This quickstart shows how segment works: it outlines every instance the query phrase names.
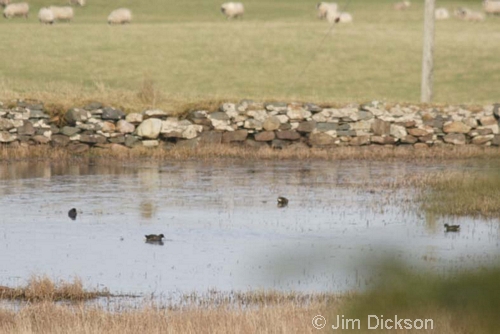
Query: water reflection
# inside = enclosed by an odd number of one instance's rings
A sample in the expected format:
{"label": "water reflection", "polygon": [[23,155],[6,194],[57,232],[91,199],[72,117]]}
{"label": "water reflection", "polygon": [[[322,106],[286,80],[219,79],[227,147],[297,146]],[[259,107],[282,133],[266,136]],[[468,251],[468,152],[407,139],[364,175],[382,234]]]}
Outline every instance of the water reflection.
{"label": "water reflection", "polygon": [[[443,219],[412,210],[412,193],[407,190],[388,192],[382,188],[361,188],[356,185],[407,175],[418,175],[441,170],[465,170],[497,168],[494,164],[431,164],[367,162],[274,162],[270,161],[248,162],[223,161],[215,163],[188,161],[184,162],[104,165],[86,164],[75,166],[23,163],[0,166],[0,251],[3,265],[0,269],[0,285],[19,285],[33,274],[46,274],[57,280],[78,276],[89,286],[105,286],[113,292],[150,293],[205,291],[211,287],[222,291],[266,288],[304,290],[342,290],[363,287],[373,281],[371,266],[363,262],[368,254],[375,259],[393,254],[414,266],[423,266],[443,273],[451,268],[480,267],[498,259],[499,235],[498,223],[468,218]],[[169,238],[155,245],[144,242],[144,234],[165,233]],[[443,223],[461,225],[461,233],[445,233]],[[67,209],[72,207],[78,208],[78,220],[68,220]],[[277,196],[284,196],[290,201],[287,207],[277,208]]]}

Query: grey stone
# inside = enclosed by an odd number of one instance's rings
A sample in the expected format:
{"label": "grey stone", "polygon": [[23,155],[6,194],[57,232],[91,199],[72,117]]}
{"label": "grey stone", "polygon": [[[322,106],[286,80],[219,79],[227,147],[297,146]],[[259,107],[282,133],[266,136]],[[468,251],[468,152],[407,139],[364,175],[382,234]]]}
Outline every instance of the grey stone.
{"label": "grey stone", "polygon": [[460,133],[450,133],[446,135],[445,135],[443,139],[446,143],[450,143],[456,145],[465,145],[466,143],[466,138],[464,134]]}
{"label": "grey stone", "polygon": [[126,115],[125,120],[130,123],[136,125],[140,124],[143,120],[144,118],[142,114],[138,113],[130,113]]}
{"label": "grey stone", "polygon": [[135,128],[135,126],[131,123],[130,123],[125,120],[119,120],[116,124],[116,131],[121,132],[119,133],[125,134],[134,132]]}
{"label": "grey stone", "polygon": [[81,134],[80,137],[79,141],[83,143],[94,145],[97,144],[103,144],[107,142],[107,141],[106,137],[100,135],[94,134]]}
{"label": "grey stone", "polygon": [[279,130],[283,131],[290,130],[292,129],[292,125],[289,123],[282,123],[279,128]]}
{"label": "grey stone", "polygon": [[352,130],[338,130],[337,132],[337,136],[341,136],[352,137],[356,136],[356,131]]}
{"label": "grey stone", "polygon": [[259,149],[263,147],[269,147],[269,145],[268,143],[263,141],[259,142],[250,138],[245,141],[241,143],[244,147],[248,147],[254,149]]}
{"label": "grey stone", "polygon": [[266,110],[268,111],[272,111],[281,112],[287,111],[288,106],[287,103],[281,102],[273,102],[271,103],[267,103],[264,105]]}
{"label": "grey stone", "polygon": [[472,129],[470,128],[472,127],[468,126],[462,122],[458,121],[454,121],[443,126],[443,132],[448,133],[467,133]]}
{"label": "grey stone", "polygon": [[304,109],[311,112],[312,113],[317,113],[322,111],[323,109],[319,106],[315,104],[311,103],[305,103],[303,106]]}
{"label": "grey stone", "polygon": [[0,143],[9,143],[15,141],[17,138],[17,136],[6,131],[0,131]]}
{"label": "grey stone", "polygon": [[12,120],[3,118],[0,118],[0,130],[7,130],[7,131],[13,128],[14,128],[14,124]]}
{"label": "grey stone", "polygon": [[61,131],[62,134],[66,136],[70,137],[80,132],[81,130],[79,128],[67,126],[64,126]]}
{"label": "grey stone", "polygon": [[500,135],[495,135],[492,141],[492,145],[496,146],[500,146]]}
{"label": "grey stone", "polygon": [[473,138],[471,142],[476,145],[482,145],[486,144],[492,140],[494,139],[495,135],[491,134],[489,135],[480,135]]}
{"label": "grey stone", "polygon": [[427,135],[429,133],[426,130],[417,128],[410,128],[412,129],[407,129],[408,133],[413,136],[415,137],[419,137]]}
{"label": "grey stone", "polygon": [[308,118],[312,116],[312,114],[311,112],[304,109],[290,109],[292,110],[288,110],[286,114],[289,118],[291,120],[303,120]]}
{"label": "grey stone", "polygon": [[255,141],[259,141],[259,142],[263,141],[267,141],[266,142],[274,140],[276,137],[274,132],[272,131],[265,131],[255,134],[254,137]]}
{"label": "grey stone", "polygon": [[49,119],[50,117],[50,116],[41,110],[31,110],[30,108],[30,112],[29,117],[31,119]]}
{"label": "grey stone", "polygon": [[291,141],[300,139],[301,137],[301,135],[297,132],[293,130],[286,130],[284,131],[278,131],[276,132],[276,136],[278,139],[285,140],[291,140]]}
{"label": "grey stone", "polygon": [[247,119],[249,120],[245,121],[244,126],[245,129],[253,129],[260,130],[264,127],[263,126],[262,122],[255,119]]}
{"label": "grey stone", "polygon": [[493,105],[493,112],[494,116],[498,119],[500,118],[500,103],[497,103]]}
{"label": "grey stone", "polygon": [[391,145],[395,144],[397,140],[393,137],[389,136],[371,136],[371,142],[374,143],[382,145]]}
{"label": "grey stone", "polygon": [[20,135],[26,135],[31,136],[35,134],[35,129],[30,121],[24,121],[23,126],[17,128],[17,133]]}
{"label": "grey stone", "polygon": [[117,121],[121,119],[125,119],[126,116],[124,112],[118,109],[115,109],[107,107],[102,109],[104,110],[103,111],[101,117],[104,120],[110,120]]}
{"label": "grey stone", "polygon": [[308,142],[311,146],[315,147],[316,146],[322,147],[323,146],[330,146],[335,144],[335,139],[326,133],[318,132],[319,133],[314,133],[310,134]]}
{"label": "grey stone", "polygon": [[390,126],[390,135],[398,139],[401,139],[408,135],[405,127],[400,125],[392,124]]}
{"label": "grey stone", "polygon": [[224,143],[239,142],[244,141],[247,139],[248,135],[248,131],[243,129],[242,129],[231,132],[227,132],[223,133],[222,138],[222,142]]}
{"label": "grey stone", "polygon": [[314,121],[309,121],[305,122],[301,122],[298,127],[297,130],[299,132],[304,133],[308,133],[313,132],[316,127],[316,124],[318,124]]}
{"label": "grey stone", "polygon": [[71,126],[75,126],[77,122],[85,122],[89,117],[90,119],[91,115],[88,111],[82,109],[72,108],[66,112],[65,117],[66,122]]}
{"label": "grey stone", "polygon": [[65,135],[52,135],[51,138],[51,145],[54,147],[64,147],[68,145],[70,141],[69,137]]}
{"label": "grey stone", "polygon": [[369,145],[370,143],[370,136],[366,135],[361,135],[363,136],[358,136],[351,139],[349,143],[352,146],[358,146]]}
{"label": "grey stone", "polygon": [[[337,123],[326,123],[322,122],[324,123],[317,123],[316,128],[317,130],[321,132],[325,132],[339,129],[339,124]],[[349,129],[345,129],[343,130],[347,130]]]}
{"label": "grey stone", "polygon": [[150,139],[154,139],[158,138],[159,135],[162,128],[162,120],[161,120],[157,118],[150,118],[145,120],[138,126],[136,131],[137,135],[141,137]]}
{"label": "grey stone", "polygon": [[374,118],[374,116],[371,112],[367,111],[359,111],[358,114],[358,119],[361,120],[369,120]]}
{"label": "grey stone", "polygon": [[485,117],[481,117],[479,120],[481,124],[481,125],[485,126],[489,126],[493,125],[498,124],[498,123],[497,119],[493,116],[483,116]]}
{"label": "grey stone", "polygon": [[281,124],[280,120],[276,116],[272,116],[267,118],[266,118],[263,124],[263,128],[267,131],[272,131],[276,130],[280,128]]}
{"label": "grey stone", "polygon": [[39,144],[47,144],[52,140],[42,135],[36,135],[30,138],[36,143]]}
{"label": "grey stone", "polygon": [[130,148],[134,147],[140,144],[140,139],[135,136],[131,135],[127,135],[125,138],[125,146],[129,147]]}
{"label": "grey stone", "polygon": [[230,118],[226,113],[222,112],[215,112],[210,114],[209,113],[209,118],[213,120],[226,121],[228,121]]}
{"label": "grey stone", "polygon": [[411,135],[408,135],[400,139],[400,142],[406,144],[415,144],[418,140],[418,138]]}
{"label": "grey stone", "polygon": [[372,124],[372,130],[375,135],[380,136],[389,135],[390,133],[391,124],[390,123],[376,118]]}
{"label": "grey stone", "polygon": [[108,140],[109,142],[115,144],[125,144],[125,136],[123,135],[119,135],[114,137],[108,138]]}

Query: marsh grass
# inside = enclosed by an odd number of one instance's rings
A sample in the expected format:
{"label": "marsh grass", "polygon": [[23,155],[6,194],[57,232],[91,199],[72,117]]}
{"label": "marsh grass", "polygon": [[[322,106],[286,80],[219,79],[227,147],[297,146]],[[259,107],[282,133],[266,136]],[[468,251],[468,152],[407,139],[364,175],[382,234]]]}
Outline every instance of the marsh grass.
{"label": "marsh grass", "polygon": [[489,172],[480,174],[476,172],[461,173],[457,172],[444,174],[445,173],[426,178],[425,187],[420,186],[421,192],[418,199],[422,204],[422,209],[429,213],[435,214],[439,216],[477,216],[489,218],[500,218],[500,189],[500,170],[496,169]]}
{"label": "marsh grass", "polygon": [[[353,25],[339,25],[330,33],[328,23],[315,19],[315,0],[247,0],[244,20],[226,21],[219,11],[220,0],[193,0],[188,3],[170,0],[153,0],[145,2],[95,0],[87,6],[75,9],[75,20],[72,24],[40,25],[33,14],[28,20],[0,20],[0,26],[10,33],[3,35],[3,44],[9,46],[9,51],[0,53],[0,98],[5,99],[32,97],[52,103],[76,106],[81,101],[95,100],[127,110],[145,107],[151,103],[151,96],[144,101],[142,80],[148,75],[155,83],[155,96],[160,93],[165,98],[155,102],[156,107],[168,109],[174,105],[213,100],[236,101],[240,99],[327,102],[361,102],[374,99],[394,102],[419,101],[423,12],[423,2],[414,2],[407,12],[392,11],[392,0],[371,1],[351,0],[347,9],[355,16]],[[496,83],[500,81],[500,65],[496,56],[500,50],[498,25],[500,17],[491,16],[484,22],[474,24],[451,19],[436,24],[435,101],[453,103],[489,103],[498,100]],[[131,7],[135,19],[131,25],[111,27],[105,23],[107,14],[118,6]],[[450,8],[464,6],[479,10],[481,2],[442,0],[440,5]],[[41,0],[31,0],[30,5],[33,13],[46,4]]]}
{"label": "marsh grass", "polygon": [[19,300],[31,302],[48,301],[69,301],[74,302],[79,301],[83,301],[100,297],[110,296],[109,292],[105,291],[86,291],[81,280],[76,278],[71,282],[61,281],[57,283],[45,276],[32,276],[25,287],[14,288],[4,287],[0,287],[0,299]]}
{"label": "marsh grass", "polygon": [[416,160],[420,161],[465,159],[469,158],[496,159],[500,158],[500,149],[493,147],[481,147],[469,145],[462,147],[449,146],[443,147],[430,147],[426,149],[416,149],[411,146],[384,147],[382,146],[352,147],[310,148],[304,146],[285,148],[280,151],[269,147],[253,148],[242,145],[221,145],[205,145],[194,148],[178,147],[174,145],[155,148],[147,148],[139,146],[129,149],[120,145],[107,145],[91,148],[88,153],[80,154],[75,154],[64,148],[55,148],[48,146],[22,146],[18,147],[0,146],[0,161],[7,162],[35,160],[40,161],[56,161],[60,163],[73,163],[84,162],[91,158],[93,162],[106,164],[115,161],[134,161],[153,160],[157,161],[172,160],[184,160],[195,159],[199,160],[226,159],[261,160],[292,160],[296,159],[305,160],[347,160],[400,161]]}

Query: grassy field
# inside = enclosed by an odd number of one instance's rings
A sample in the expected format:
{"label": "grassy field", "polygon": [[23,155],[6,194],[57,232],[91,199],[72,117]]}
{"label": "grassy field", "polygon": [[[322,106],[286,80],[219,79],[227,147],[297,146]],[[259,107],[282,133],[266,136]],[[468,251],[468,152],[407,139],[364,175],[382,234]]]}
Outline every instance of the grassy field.
{"label": "grassy field", "polygon": [[[0,99],[23,98],[38,98],[48,102],[77,103],[88,100],[97,100],[127,108],[151,106],[168,108],[179,103],[197,101],[251,98],[257,100],[280,99],[321,102],[359,102],[374,99],[396,102],[414,102],[419,100],[421,51],[423,28],[423,2],[414,1],[410,10],[396,13],[392,8],[393,0],[375,1],[351,0],[338,4],[354,15],[354,24],[336,26],[332,31],[326,22],[317,20],[315,16],[315,0],[245,0],[246,12],[243,20],[227,21],[219,11],[220,0],[197,0],[187,1],[153,0],[146,1],[118,0],[114,1],[90,0],[87,7],[75,8],[74,23],[45,26],[38,23],[36,16],[40,7],[65,1],[32,0],[30,19],[0,19],[3,49],[0,56]],[[445,103],[488,103],[498,101],[498,84],[500,80],[500,42],[500,17],[496,16],[481,23],[462,22],[455,19],[436,23],[436,42],[435,101]],[[121,6],[130,7],[134,14],[133,24],[124,26],[108,26],[105,19],[111,10]],[[443,1],[438,4],[451,10],[460,5],[480,10],[480,1]]]}

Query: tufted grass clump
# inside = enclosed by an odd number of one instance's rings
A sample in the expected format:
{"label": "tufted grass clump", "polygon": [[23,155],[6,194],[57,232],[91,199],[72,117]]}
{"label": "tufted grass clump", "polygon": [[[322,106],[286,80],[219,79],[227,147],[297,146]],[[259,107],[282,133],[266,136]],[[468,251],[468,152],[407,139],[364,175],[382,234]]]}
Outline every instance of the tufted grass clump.
{"label": "tufted grass clump", "polygon": [[32,276],[29,280],[26,286],[16,288],[0,287],[0,299],[15,300],[19,300],[32,302],[49,301],[51,302],[56,301],[83,301],[111,295],[106,291],[88,291],[84,289],[82,281],[78,278],[76,278],[71,282],[62,281],[56,282],[45,276]]}

